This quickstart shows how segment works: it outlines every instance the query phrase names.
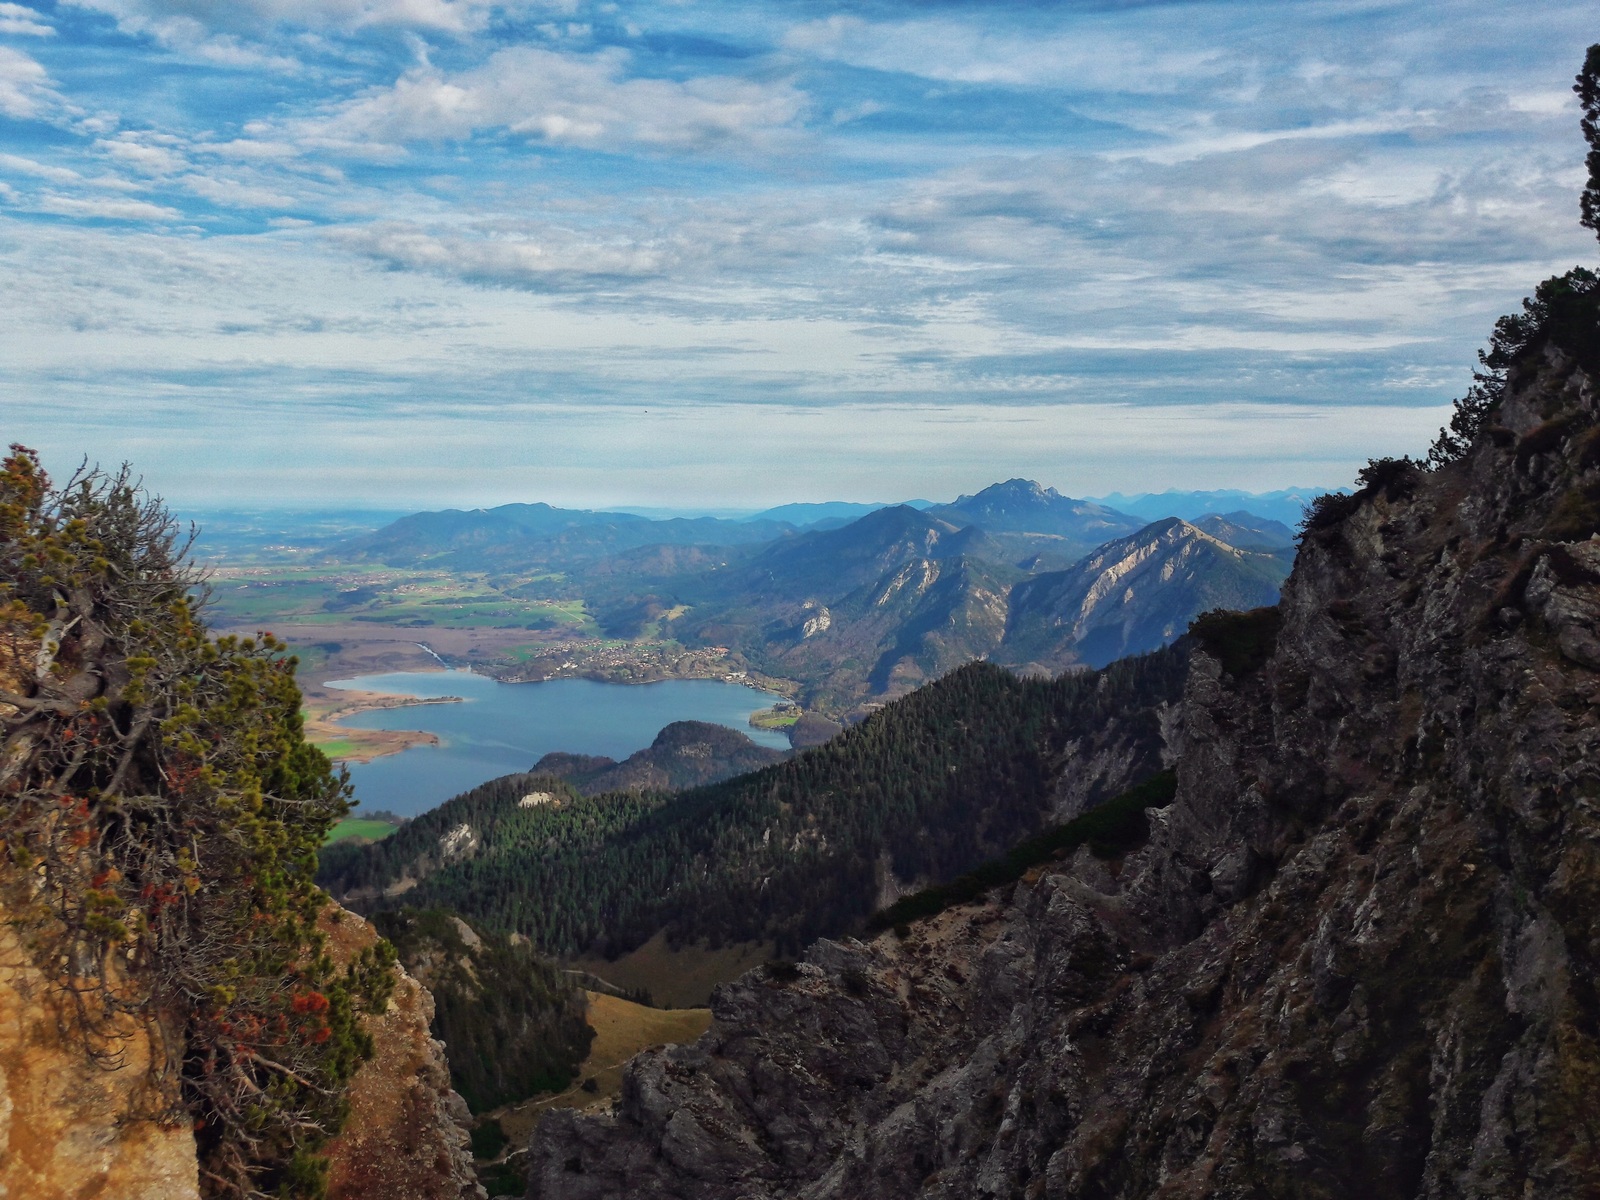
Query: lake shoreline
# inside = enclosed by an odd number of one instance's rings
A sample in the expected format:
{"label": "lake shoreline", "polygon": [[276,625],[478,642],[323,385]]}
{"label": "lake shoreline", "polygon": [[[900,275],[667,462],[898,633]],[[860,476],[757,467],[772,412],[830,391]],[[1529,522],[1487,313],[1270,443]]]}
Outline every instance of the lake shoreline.
{"label": "lake shoreline", "polygon": [[[323,694],[338,696],[321,710],[314,736],[338,740],[324,744],[325,752],[345,763],[362,804],[406,814],[419,812],[495,777],[529,770],[543,755],[556,752],[605,757],[620,761],[652,744],[663,728],[680,721],[704,721],[737,731],[757,744],[787,750],[783,735],[749,726],[749,715],[779,701],[780,697],[729,679],[659,679],[639,687],[618,687],[616,680],[565,678],[537,681],[537,686],[503,682],[480,670],[443,672],[435,669],[325,680]],[[447,691],[466,701],[418,713],[408,711],[419,704],[435,703]]]}
{"label": "lake shoreline", "polygon": [[[305,737],[320,748],[349,745],[349,750],[328,756],[336,763],[365,763],[421,745],[439,745],[438,735],[422,730],[373,730],[353,729],[338,723],[361,713],[422,705],[463,702],[463,697],[422,698],[383,692],[334,689],[338,694],[338,700],[307,701],[305,709]],[[320,687],[325,696],[327,685],[326,680]]]}

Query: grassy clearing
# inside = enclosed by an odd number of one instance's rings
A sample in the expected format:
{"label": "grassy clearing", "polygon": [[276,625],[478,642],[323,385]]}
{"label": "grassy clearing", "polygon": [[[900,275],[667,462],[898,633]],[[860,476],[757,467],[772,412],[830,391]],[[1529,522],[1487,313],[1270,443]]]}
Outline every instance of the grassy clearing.
{"label": "grassy clearing", "polygon": [[395,832],[398,827],[390,822],[357,817],[352,817],[338,822],[329,832],[323,844],[328,845],[350,838],[359,837],[371,840],[380,840]]}
{"label": "grassy clearing", "polygon": [[584,1108],[608,1101],[620,1092],[623,1067],[636,1054],[655,1045],[692,1043],[710,1027],[711,1013],[705,1008],[659,1010],[600,993],[586,992],[589,1004],[587,1020],[596,1035],[589,1054],[579,1070],[578,1083],[566,1092],[510,1105],[494,1114],[512,1145],[524,1145],[542,1113],[554,1108]]}
{"label": "grassy clearing", "polygon": [[782,709],[775,708],[762,710],[751,714],[748,720],[751,727],[764,730],[780,730],[787,729],[795,725],[799,718],[799,711],[791,707]]}
{"label": "grassy clearing", "polygon": [[736,978],[772,957],[776,949],[769,943],[734,945],[716,951],[693,945],[673,950],[667,946],[664,933],[658,933],[637,949],[613,961],[586,958],[569,964],[576,969],[586,971],[625,991],[646,990],[655,1004],[669,1004],[682,1007],[708,1004],[712,987]]}

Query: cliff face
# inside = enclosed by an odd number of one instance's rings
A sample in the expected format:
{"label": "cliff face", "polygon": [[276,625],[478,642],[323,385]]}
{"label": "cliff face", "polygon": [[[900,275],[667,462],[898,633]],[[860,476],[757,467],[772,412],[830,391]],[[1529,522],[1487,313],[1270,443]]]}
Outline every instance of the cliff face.
{"label": "cliff face", "polygon": [[[470,1117],[465,1101],[452,1090],[443,1045],[429,1034],[435,1006],[430,992],[398,966],[399,979],[384,1013],[365,1018],[366,1029],[374,1041],[375,1054],[356,1074],[349,1087],[350,1119],[345,1128],[329,1145],[329,1200],[470,1200],[486,1196],[473,1171],[468,1129]],[[340,967],[377,941],[376,931],[364,919],[341,909],[331,907],[321,926],[329,936],[329,953]]]}
{"label": "cliff face", "polygon": [[[94,1042],[115,1056],[91,1060],[70,1011],[54,1002],[50,982],[32,963],[0,911],[0,1200],[196,1200],[199,1194],[195,1139],[188,1125],[162,1126],[149,1118],[148,1072],[163,1054],[161,1037],[131,1017],[118,1022]],[[350,1085],[351,1117],[343,1133],[330,1144],[330,1200],[468,1200],[485,1195],[474,1174],[468,1144],[466,1104],[451,1090],[443,1047],[429,1035],[434,1003],[426,989],[402,971],[385,1013],[364,1019],[375,1044],[375,1056],[359,1070]],[[330,954],[341,967],[377,939],[370,924],[342,910],[337,921],[325,920]]]}
{"label": "cliff face", "polygon": [[171,1127],[129,1117],[147,1106],[147,1072],[163,1055],[160,1035],[131,1018],[114,1022],[95,1043],[115,1057],[98,1062],[91,1059],[74,1033],[78,1025],[69,1007],[57,1003],[49,979],[32,964],[0,907],[0,1200],[192,1200],[199,1195],[195,1140],[188,1126]]}
{"label": "cliff face", "polygon": [[1600,408],[1595,380],[1551,348],[1516,372],[1496,422],[1465,462],[1429,475],[1399,466],[1305,544],[1283,594],[1274,650],[1253,658],[1246,624],[1194,653],[1185,699],[1176,801],[1152,813],[1149,843],[1110,865],[1080,853],[988,899],[872,942],[817,943],[793,979],[753,973],[716,994],[713,1029],[698,1043],[637,1058],[612,1116],[548,1115],[533,1138],[530,1195],[542,1200],[917,1197],[1591,1197],[1600,1193],[1600,717]]}

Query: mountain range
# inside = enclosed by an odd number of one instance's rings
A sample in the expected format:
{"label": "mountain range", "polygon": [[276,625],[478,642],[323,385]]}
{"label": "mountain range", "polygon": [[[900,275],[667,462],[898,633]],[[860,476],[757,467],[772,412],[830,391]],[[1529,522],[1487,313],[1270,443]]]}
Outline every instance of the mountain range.
{"label": "mountain range", "polygon": [[[966,662],[988,658],[1020,667],[1050,671],[1095,665],[1165,645],[1206,607],[1270,604],[1288,567],[1294,535],[1283,523],[1245,511],[1152,522],[1018,478],[930,507],[787,506],[752,519],[684,518],[656,521],[629,514],[560,510],[541,503],[413,515],[337,548],[341,559],[501,572],[547,572],[516,589],[582,599],[605,635],[631,639],[649,628],[691,647],[726,647],[759,673],[800,682],[806,707],[842,714],[899,695]],[[779,514],[813,520],[807,528],[773,518]]]}

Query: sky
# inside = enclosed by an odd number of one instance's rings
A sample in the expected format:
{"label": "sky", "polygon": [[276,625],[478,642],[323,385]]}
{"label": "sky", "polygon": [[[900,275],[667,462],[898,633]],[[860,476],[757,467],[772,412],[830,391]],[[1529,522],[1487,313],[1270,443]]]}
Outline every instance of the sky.
{"label": "sky", "polygon": [[0,435],[40,449],[48,468],[128,460],[176,507],[365,505],[392,509],[542,500],[566,505],[760,506],[798,500],[949,498],[1018,475],[1072,494],[1346,484],[1370,456],[1424,452],[1494,323],[1543,277],[1597,257],[1576,210],[1585,175],[1572,79],[1600,26],[1593,3],[1431,0],[1409,3],[846,0],[4,0],[0,14]]}

